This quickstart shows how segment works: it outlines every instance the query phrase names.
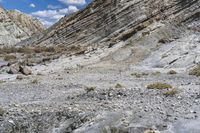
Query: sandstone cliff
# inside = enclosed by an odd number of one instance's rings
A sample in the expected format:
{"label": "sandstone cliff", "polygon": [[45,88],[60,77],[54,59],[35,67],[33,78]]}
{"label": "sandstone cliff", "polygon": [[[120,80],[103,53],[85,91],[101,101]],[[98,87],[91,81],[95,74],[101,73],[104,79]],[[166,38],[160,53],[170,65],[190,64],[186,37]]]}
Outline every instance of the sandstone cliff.
{"label": "sandstone cliff", "polygon": [[5,9],[1,8],[0,9],[0,45],[12,45],[31,36],[32,34],[43,31],[44,29],[43,25],[37,20],[32,18],[29,16],[22,13],[18,11],[6,11]]}

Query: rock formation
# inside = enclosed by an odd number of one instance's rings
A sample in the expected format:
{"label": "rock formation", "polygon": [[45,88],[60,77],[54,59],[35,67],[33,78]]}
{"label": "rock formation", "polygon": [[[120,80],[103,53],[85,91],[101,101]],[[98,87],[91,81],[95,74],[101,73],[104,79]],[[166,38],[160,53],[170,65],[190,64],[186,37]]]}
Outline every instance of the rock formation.
{"label": "rock formation", "polygon": [[[16,58],[21,60],[24,56],[32,71],[27,71],[31,76],[25,77],[24,75],[20,77],[15,75],[0,75],[0,131],[4,133],[17,132],[23,133],[32,132],[57,133],[158,133],[200,133],[200,117],[200,95],[199,91],[200,83],[199,77],[200,73],[200,52],[200,0],[94,0],[88,7],[77,13],[67,17],[62,18],[59,22],[43,32],[34,35],[30,38],[15,45],[20,46],[32,46],[24,50],[19,47],[20,51],[27,51],[23,53],[18,52]],[[14,73],[20,72],[25,74],[18,65],[15,64],[10,66]],[[0,61],[0,66],[4,66],[9,63]],[[49,56],[57,54],[59,58],[54,58]],[[13,53],[9,53],[11,57]]]}
{"label": "rock formation", "polygon": [[[115,43],[119,41],[125,41],[130,38],[140,31],[143,31],[152,25],[157,25],[157,28],[153,30],[159,29],[162,25],[170,25],[170,27],[183,25],[184,26],[194,30],[199,30],[199,12],[200,0],[94,0],[87,8],[71,16],[62,18],[59,22],[49,29],[42,35],[37,35],[23,43],[31,45],[66,45],[77,44],[84,45],[102,43],[106,44]],[[148,33],[143,33],[143,35],[148,35]]]}
{"label": "rock formation", "polygon": [[5,9],[1,8],[0,9],[0,45],[12,45],[21,41],[29,37],[35,33],[43,31],[44,29],[43,25],[37,20],[29,16],[18,11],[6,11]]}

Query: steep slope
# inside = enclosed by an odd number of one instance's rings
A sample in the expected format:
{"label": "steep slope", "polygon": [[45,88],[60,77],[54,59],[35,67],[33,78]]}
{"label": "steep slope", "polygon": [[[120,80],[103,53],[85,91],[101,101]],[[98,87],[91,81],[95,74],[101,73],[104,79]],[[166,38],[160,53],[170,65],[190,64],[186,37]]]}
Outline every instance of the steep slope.
{"label": "steep slope", "polygon": [[[195,60],[198,58],[198,39],[194,42],[188,42],[184,45],[189,48],[193,43],[197,48],[189,51],[187,55],[182,54],[181,44],[175,42],[179,41],[184,42],[183,40],[185,36],[190,37],[187,41],[192,40],[192,35],[196,35],[200,30],[200,0],[94,0],[87,8],[71,16],[62,18],[59,22],[47,30],[42,34],[38,34],[22,42],[17,45],[46,46],[55,46],[59,45],[70,46],[81,46],[88,47],[86,52],[92,53],[88,57],[84,57],[79,60],[85,63],[92,63],[100,61],[115,63],[123,62],[124,63],[138,64],[156,51],[158,53],[162,52],[162,46],[174,42],[176,49],[171,45],[165,49],[176,50],[172,53],[177,53],[177,57],[172,55],[167,58],[159,54],[158,58],[151,67],[190,67],[199,62]],[[190,58],[190,63],[183,64]],[[63,61],[62,64],[68,64],[67,61]],[[89,61],[84,59],[85,58],[89,58],[92,60]],[[163,55],[168,52],[169,51],[163,51]],[[90,58],[90,57],[96,56],[98,52],[98,57]],[[173,64],[179,62],[177,66]]]}
{"label": "steep slope", "polygon": [[21,13],[18,11],[6,11],[5,9],[1,8],[0,9],[0,45],[12,45],[31,36],[34,33],[40,32],[45,29],[44,28],[40,22],[26,15]]}
{"label": "steep slope", "polygon": [[10,10],[12,11],[7,11],[8,16],[22,29],[30,36],[35,33],[40,32],[44,30],[44,27],[41,22],[36,19],[32,18],[32,17],[22,13],[22,12],[15,10]]}
{"label": "steep slope", "polygon": [[170,23],[170,25],[181,25],[190,26],[191,29],[200,30],[193,26],[196,24],[199,25],[199,12],[200,0],[96,0],[87,7],[87,8],[69,17],[66,17],[62,19],[56,24],[45,32],[44,34],[36,36],[28,40],[27,39],[27,44],[34,45],[56,45],[85,44],[91,44],[98,43],[107,42],[107,44],[111,43],[115,43],[117,41],[124,41],[138,32],[146,28],[153,23],[158,22],[166,23]]}

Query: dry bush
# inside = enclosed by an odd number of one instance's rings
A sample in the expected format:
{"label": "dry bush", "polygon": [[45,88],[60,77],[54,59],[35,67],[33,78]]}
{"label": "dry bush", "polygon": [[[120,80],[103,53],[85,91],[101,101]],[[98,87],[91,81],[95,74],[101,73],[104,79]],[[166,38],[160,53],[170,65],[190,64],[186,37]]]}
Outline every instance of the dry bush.
{"label": "dry bush", "polygon": [[38,84],[39,83],[38,79],[34,79],[34,80],[30,82],[33,84]]}
{"label": "dry bush", "polygon": [[161,75],[161,72],[157,71],[152,73],[153,76],[157,76]]}
{"label": "dry bush", "polygon": [[123,85],[122,85],[118,83],[115,85],[115,88],[123,88]]}
{"label": "dry bush", "polygon": [[200,76],[200,65],[197,65],[196,67],[191,70],[190,69],[189,75],[194,75],[198,77]]}
{"label": "dry bush", "polygon": [[163,95],[168,96],[173,96],[177,94],[178,92],[176,88],[174,88],[172,89],[167,91],[163,93]]}
{"label": "dry bush", "polygon": [[144,73],[132,73],[131,75],[136,77],[139,78],[143,77],[144,76],[148,76],[150,74],[146,73],[142,72]]}
{"label": "dry bush", "polygon": [[87,93],[91,92],[96,90],[96,87],[94,86],[89,86],[91,87],[86,87],[85,89]]}
{"label": "dry bush", "polygon": [[167,74],[172,75],[174,75],[178,73],[174,70],[170,70]]}
{"label": "dry bush", "polygon": [[174,88],[170,85],[165,83],[156,82],[158,83],[154,83],[147,86],[147,89],[167,89]]}
{"label": "dry bush", "polygon": [[5,55],[4,58],[5,61],[14,61],[18,58],[14,55]]}

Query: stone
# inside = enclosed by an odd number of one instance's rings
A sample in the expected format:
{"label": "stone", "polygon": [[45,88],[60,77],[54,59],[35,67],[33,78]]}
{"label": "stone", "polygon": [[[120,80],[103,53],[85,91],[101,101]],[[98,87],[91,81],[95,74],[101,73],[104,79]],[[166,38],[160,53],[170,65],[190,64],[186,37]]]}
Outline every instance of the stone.
{"label": "stone", "polygon": [[25,66],[20,66],[20,72],[25,75],[31,75],[32,73],[31,69],[29,67]]}
{"label": "stone", "polygon": [[196,57],[195,62],[196,64],[200,64],[200,55]]}
{"label": "stone", "polygon": [[16,79],[21,80],[24,78],[23,75],[17,75]]}
{"label": "stone", "polygon": [[9,69],[8,73],[13,74],[18,74],[20,70],[20,66],[17,62],[16,64],[14,64],[10,66],[10,71]]}
{"label": "stone", "polygon": [[5,112],[6,111],[2,108],[0,108],[0,116],[3,116]]}

